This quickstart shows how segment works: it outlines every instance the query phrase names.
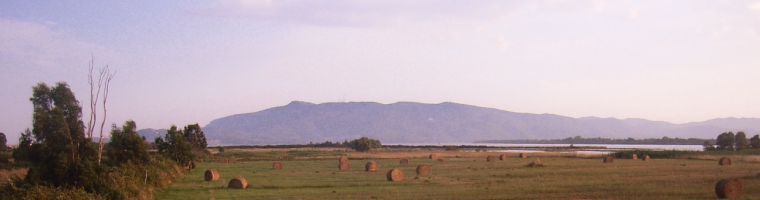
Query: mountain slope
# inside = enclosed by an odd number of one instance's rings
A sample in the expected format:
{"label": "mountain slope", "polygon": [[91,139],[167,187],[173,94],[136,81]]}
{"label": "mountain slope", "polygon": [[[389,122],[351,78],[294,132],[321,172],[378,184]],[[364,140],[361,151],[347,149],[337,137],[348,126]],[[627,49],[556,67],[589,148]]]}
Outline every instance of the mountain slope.
{"label": "mountain slope", "polygon": [[332,141],[342,141],[365,136],[378,139],[385,143],[446,143],[469,142],[477,140],[512,139],[551,139],[577,136],[590,137],[623,138],[680,137],[713,138],[721,132],[743,130],[753,134],[760,129],[760,119],[743,119],[739,123],[734,119],[712,120],[705,122],[682,124],[675,124],[637,119],[624,119],[586,117],[578,119],[556,115],[518,113],[453,103],[428,104],[405,102],[386,104],[366,102],[334,103],[315,104],[295,101],[287,105],[252,113],[234,115],[214,120],[203,129],[208,139],[221,144],[287,144]]}

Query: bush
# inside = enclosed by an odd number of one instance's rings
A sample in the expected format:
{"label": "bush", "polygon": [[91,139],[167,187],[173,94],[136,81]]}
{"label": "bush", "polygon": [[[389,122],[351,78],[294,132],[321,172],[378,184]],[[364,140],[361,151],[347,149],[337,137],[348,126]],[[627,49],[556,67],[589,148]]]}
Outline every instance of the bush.
{"label": "bush", "polygon": [[447,151],[457,151],[460,149],[456,146],[445,146],[444,150]]}
{"label": "bush", "polygon": [[363,138],[356,139],[349,142],[349,146],[353,149],[360,152],[364,152],[369,151],[374,148],[382,148],[382,145],[380,141],[375,139],[371,139],[367,137],[361,137]]}

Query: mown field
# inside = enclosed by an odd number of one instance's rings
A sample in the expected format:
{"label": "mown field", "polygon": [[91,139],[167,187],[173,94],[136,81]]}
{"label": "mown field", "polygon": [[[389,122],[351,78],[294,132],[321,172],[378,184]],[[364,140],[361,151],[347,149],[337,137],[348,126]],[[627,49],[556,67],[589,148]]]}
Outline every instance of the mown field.
{"label": "mown field", "polygon": [[[517,158],[517,154],[511,153],[506,161],[486,162],[486,155],[501,155],[495,152],[432,152],[444,156],[442,161],[432,160],[425,157],[430,151],[365,153],[334,151],[278,151],[226,152],[219,155],[235,155],[241,160],[236,163],[202,162],[195,170],[176,180],[170,188],[156,195],[157,199],[462,199],[716,199],[714,187],[719,180],[725,178],[739,178],[744,186],[743,199],[760,199],[760,163],[751,159],[735,158],[732,166],[719,166],[717,160],[709,158],[697,159],[654,159],[647,161],[616,158],[612,164],[604,164],[601,157],[576,157],[572,155],[546,154],[533,154],[527,159]],[[237,176],[243,176],[249,183],[248,189],[226,189],[228,181]],[[405,179],[397,182],[386,181],[386,172],[393,168],[403,169]],[[220,181],[210,182],[204,181],[205,169],[217,169],[221,177]],[[433,172],[428,176],[417,176],[415,170],[418,164],[429,164]],[[342,155],[350,156],[350,171],[340,171],[338,158]],[[379,172],[364,172],[364,165],[371,160],[381,165]],[[538,158],[546,167],[528,167],[524,166]],[[284,170],[272,170],[272,163],[277,160],[283,162]],[[409,158],[409,165],[400,165],[398,160],[403,157]],[[269,155],[266,160],[260,158],[265,155]]]}

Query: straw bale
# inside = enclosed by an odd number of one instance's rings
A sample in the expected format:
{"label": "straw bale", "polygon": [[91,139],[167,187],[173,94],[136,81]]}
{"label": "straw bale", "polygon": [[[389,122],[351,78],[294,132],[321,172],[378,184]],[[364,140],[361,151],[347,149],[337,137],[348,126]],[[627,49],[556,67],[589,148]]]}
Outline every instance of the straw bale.
{"label": "straw bale", "polygon": [[721,159],[720,157],[719,164],[720,165],[731,165],[731,159],[727,157],[722,157]]}
{"label": "straw bale", "polygon": [[420,164],[422,165],[418,165],[418,167],[416,169],[416,173],[419,175],[429,175],[431,172],[431,167],[429,165],[425,164]]}
{"label": "straw bale", "polygon": [[741,182],[737,179],[729,178],[731,179],[723,179],[716,183],[715,190],[716,195],[720,198],[738,198],[742,196],[743,190],[743,186]]}
{"label": "straw bale", "polygon": [[215,181],[219,180],[220,176],[217,170],[215,169],[208,169],[210,170],[206,170],[204,176],[205,181]]}
{"label": "straw bale", "polygon": [[370,161],[366,163],[365,167],[365,171],[370,172],[375,172],[379,169],[379,165],[376,162]]}
{"label": "straw bale", "polygon": [[390,181],[400,181],[404,179],[404,175],[402,170],[398,168],[393,168],[387,172],[387,180]]}
{"label": "straw bale", "polygon": [[344,171],[346,170],[350,170],[350,164],[347,162],[341,162],[339,165],[339,170]]}
{"label": "straw bale", "polygon": [[244,189],[246,188],[248,184],[246,180],[242,177],[237,177],[233,179],[228,183],[228,188]]}
{"label": "straw bale", "polygon": [[283,168],[283,164],[280,162],[274,162],[273,165],[273,169],[275,170],[279,170]]}

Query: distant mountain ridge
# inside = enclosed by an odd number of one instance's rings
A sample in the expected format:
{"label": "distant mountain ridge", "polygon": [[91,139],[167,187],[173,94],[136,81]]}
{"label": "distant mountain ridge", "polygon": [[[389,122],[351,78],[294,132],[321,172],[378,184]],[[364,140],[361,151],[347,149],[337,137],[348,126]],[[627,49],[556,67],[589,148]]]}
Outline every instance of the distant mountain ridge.
{"label": "distant mountain ridge", "polygon": [[590,117],[574,118],[550,114],[540,114],[518,113],[494,109],[447,102],[438,104],[428,104],[408,102],[385,104],[370,102],[325,103],[315,104],[306,102],[294,101],[284,106],[276,107],[257,112],[233,115],[214,120],[203,128],[208,140],[220,145],[265,144],[303,144],[311,142],[342,141],[365,136],[378,139],[384,143],[423,143],[428,144],[467,143],[480,140],[521,139],[554,139],[578,136],[587,137],[620,138],[659,138],[664,136],[687,138],[713,138],[725,131],[744,131],[750,136],[758,133],[760,129],[760,118],[731,118],[715,119],[702,122],[679,124],[641,119],[623,119]]}

